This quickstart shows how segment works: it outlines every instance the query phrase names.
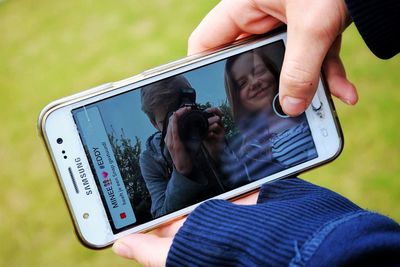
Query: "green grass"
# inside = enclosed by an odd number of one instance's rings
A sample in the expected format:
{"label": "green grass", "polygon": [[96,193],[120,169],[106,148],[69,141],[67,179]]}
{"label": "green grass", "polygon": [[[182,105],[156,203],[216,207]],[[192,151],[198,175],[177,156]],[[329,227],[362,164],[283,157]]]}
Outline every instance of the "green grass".
{"label": "green grass", "polygon": [[[122,79],[154,66],[185,56],[188,36],[201,19],[217,2],[197,0],[184,2],[176,0],[120,1],[35,1],[21,0],[17,1],[0,1],[0,113],[3,127],[0,131],[0,177],[3,183],[0,189],[0,266],[125,266],[134,264],[114,256],[110,250],[92,251],[82,247],[74,237],[73,229],[54,174],[42,143],[36,131],[36,121],[39,111],[50,101],[105,82]],[[344,152],[334,163],[309,172],[302,177],[337,191],[363,207],[384,213],[400,221],[400,180],[397,176],[400,172],[400,130],[398,123],[400,98],[399,81],[399,57],[386,62],[376,59],[365,46],[355,29],[351,27],[344,36],[343,57],[349,76],[359,89],[360,101],[356,108],[337,103],[338,112],[341,120],[346,140]]]}

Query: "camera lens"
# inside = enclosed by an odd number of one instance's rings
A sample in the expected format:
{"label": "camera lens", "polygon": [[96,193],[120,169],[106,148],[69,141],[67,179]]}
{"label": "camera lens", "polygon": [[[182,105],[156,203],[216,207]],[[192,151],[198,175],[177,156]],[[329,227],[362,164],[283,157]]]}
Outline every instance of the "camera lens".
{"label": "camera lens", "polygon": [[208,123],[207,113],[201,110],[191,110],[183,115],[178,122],[178,129],[179,135],[183,142],[190,141],[195,141],[200,142],[207,136],[209,124]]}
{"label": "camera lens", "polygon": [[62,144],[63,143],[63,139],[61,138],[57,138],[56,142],[59,144]]}

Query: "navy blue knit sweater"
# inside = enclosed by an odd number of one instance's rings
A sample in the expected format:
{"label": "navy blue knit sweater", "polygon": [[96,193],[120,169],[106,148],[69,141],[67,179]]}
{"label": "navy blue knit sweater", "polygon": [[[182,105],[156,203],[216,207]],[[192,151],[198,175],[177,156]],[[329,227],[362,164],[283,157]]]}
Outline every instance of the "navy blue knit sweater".
{"label": "navy blue knit sweater", "polygon": [[358,30],[371,51],[377,56],[383,59],[388,59],[400,52],[400,0],[345,0],[351,16]]}
{"label": "navy blue knit sweater", "polygon": [[296,178],[291,178],[270,183],[263,186],[260,193],[257,205],[247,206],[237,205],[221,200],[211,200],[198,207],[188,218],[175,237],[167,259],[167,265],[172,266],[333,266],[352,266],[360,264],[365,266],[400,266],[400,227],[398,223],[384,216],[371,212],[362,209],[343,197],[331,191]]}

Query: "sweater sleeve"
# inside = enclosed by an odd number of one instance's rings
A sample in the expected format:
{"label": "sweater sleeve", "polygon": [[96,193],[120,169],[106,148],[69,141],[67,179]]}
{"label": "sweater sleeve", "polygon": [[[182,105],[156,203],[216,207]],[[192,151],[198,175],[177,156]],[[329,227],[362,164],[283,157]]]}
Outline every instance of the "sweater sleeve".
{"label": "sweater sleeve", "polygon": [[[354,220],[372,213],[363,210],[348,200],[329,190],[311,184],[298,179],[285,179],[265,185],[260,192],[259,204],[249,206],[235,205],[229,202],[221,200],[214,200],[203,203],[191,214],[176,235],[171,246],[167,260],[167,265],[172,266],[286,266],[290,265],[295,266],[310,265],[317,257],[312,257],[318,250],[319,256],[323,255],[323,250],[319,250],[326,239],[345,241],[346,237],[345,233],[333,231],[347,224],[354,228],[359,221]],[[393,240],[400,241],[399,227],[394,221],[382,219],[387,217],[380,216],[377,220],[384,225],[391,225],[391,230],[381,235],[384,240],[395,233]],[[375,228],[367,231],[381,231],[382,227]],[[400,247],[393,249],[400,254]],[[359,235],[370,234],[363,232],[358,232]],[[346,248],[351,250],[351,245]]]}
{"label": "sweater sleeve", "polygon": [[345,0],[347,6],[352,19],[365,42],[372,52],[377,56],[383,59],[391,58],[400,52],[400,0]]}

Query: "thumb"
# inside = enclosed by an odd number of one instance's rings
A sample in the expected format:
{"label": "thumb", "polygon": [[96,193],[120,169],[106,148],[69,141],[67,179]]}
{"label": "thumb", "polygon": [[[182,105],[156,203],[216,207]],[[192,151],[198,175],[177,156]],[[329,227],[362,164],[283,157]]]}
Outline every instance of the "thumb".
{"label": "thumb", "polygon": [[172,243],[172,238],[168,237],[164,238],[161,238],[151,234],[134,234],[126,236],[120,239],[115,242],[112,248],[115,253],[120,256],[131,259],[135,260],[141,264],[145,266],[165,266],[168,252]]}
{"label": "thumb", "polygon": [[280,81],[280,102],[284,112],[291,116],[296,116],[304,112],[310,103],[316,91],[323,61],[332,42],[329,37],[322,32],[317,32],[320,30],[309,27],[305,27],[293,20],[292,23],[288,23],[287,34],[287,43],[286,50],[281,72]]}

